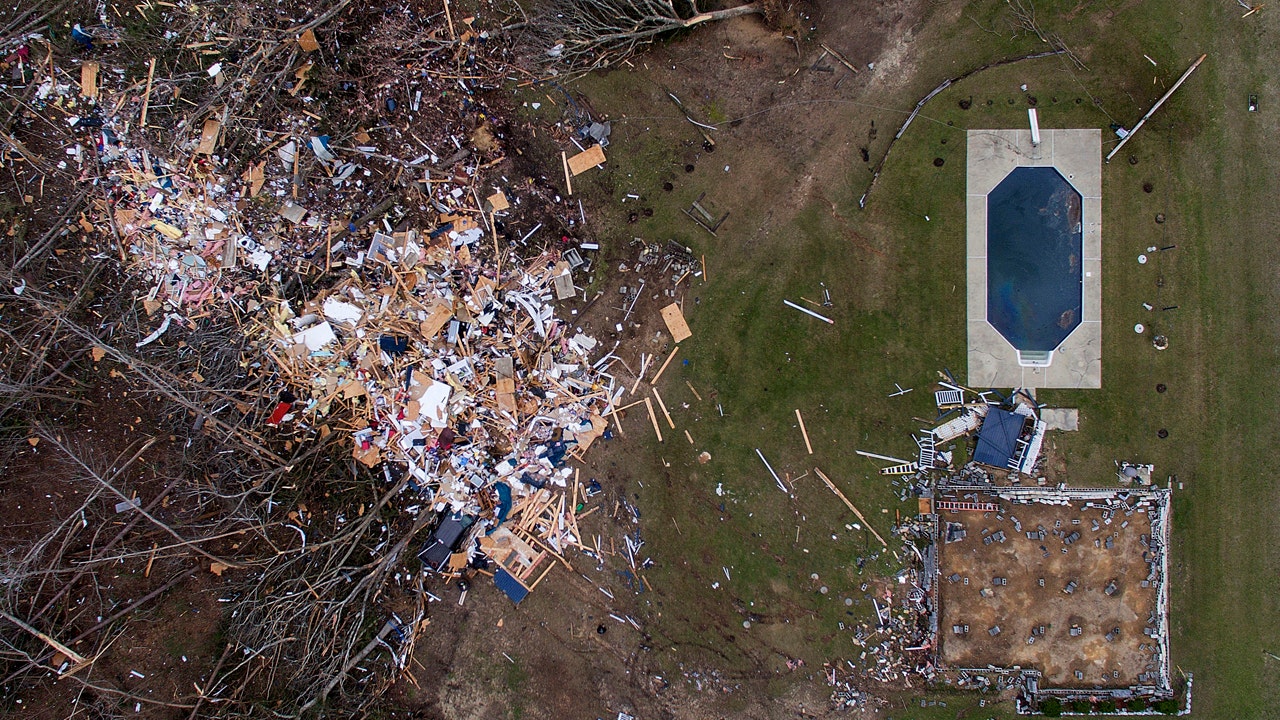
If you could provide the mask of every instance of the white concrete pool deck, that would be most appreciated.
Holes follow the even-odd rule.
[[[1041,146],[1032,148],[1030,129],[967,130],[967,325],[968,347],[968,383],[971,387],[1034,388],[1100,388],[1101,382],[1101,135],[1098,129],[1041,129]],[[1082,195],[1082,308],[1080,325],[1060,344],[1047,367],[1024,367],[1019,364],[1017,351],[987,320],[987,196],[1016,166],[1055,167]]]

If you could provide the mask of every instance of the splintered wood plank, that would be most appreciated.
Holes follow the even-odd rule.
[[[801,431],[803,436],[808,454],[813,454],[812,447],[810,441],[800,410],[796,408],[795,413]]]
[[[602,146],[598,144],[568,159],[567,162],[570,173],[574,176],[578,175],[607,161]]]
[[[596,439],[602,436],[607,427],[607,422],[603,417],[596,413],[592,413],[590,417],[591,429],[581,433],[576,434],[579,449],[584,453],[589,449]]]
[[[300,47],[303,51],[309,53],[317,51],[319,47],[318,41],[313,30],[308,29],[299,36],[297,40]]]
[[[445,303],[433,304],[430,314],[420,325],[420,331],[423,337],[427,339],[433,338],[449,321],[453,316],[453,311],[451,306]]]
[[[668,411],[665,403],[658,392],[657,388],[652,388],[652,393],[657,401],[662,413],[669,425],[671,429],[675,429],[674,423]]]
[[[211,155],[215,152],[221,125],[218,120],[211,118],[205,121],[203,125],[200,141],[196,149],[196,154]]]
[[[488,212],[496,212],[506,210],[510,207],[509,200],[501,190],[486,198],[486,203],[488,206]]]
[[[660,429],[653,407],[651,400],[645,396],[644,401],[656,435],[659,442],[663,442],[663,438]]]
[[[242,175],[242,179],[249,185],[249,193],[251,197],[256,197],[261,190],[265,182],[265,162],[258,162],[250,165]]]
[[[96,99],[98,94],[98,76],[100,68],[100,63],[93,61],[84,61],[81,66],[81,95],[87,98]]]
[[[661,313],[664,321],[670,333],[672,334],[674,342],[679,343],[693,335],[689,328],[681,310],[678,304],[672,303],[662,309]]]
[[[887,548],[887,543],[871,525],[857,508],[853,504],[835,485],[821,470],[815,467],[814,471],[818,476],[827,486],[855,515],[880,542]]]
[[[679,349],[679,345],[676,345],[672,350],[672,351],[657,372],[651,382],[651,385],[656,385],[659,379],[667,367],[675,356]]]
[[[515,398],[515,382],[513,378],[501,378],[496,381],[496,396],[499,409],[514,414],[517,412],[517,406]]]

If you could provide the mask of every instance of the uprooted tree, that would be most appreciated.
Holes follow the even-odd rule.
[[[712,11],[701,11],[696,0],[547,0],[541,13],[520,28],[525,32],[530,62],[547,70],[563,73],[585,72],[615,64],[666,33],[691,28],[701,24],[751,14],[770,15],[770,8],[778,3],[764,0]]]

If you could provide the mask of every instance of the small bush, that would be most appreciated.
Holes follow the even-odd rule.
[[[1087,714],[1092,712],[1092,704],[1085,700],[1075,700],[1071,702],[1071,708],[1074,713]]]
[[[1146,704],[1144,700],[1140,698],[1131,698],[1126,705],[1127,710],[1131,712],[1140,712],[1146,709]]]
[[[1172,699],[1166,699],[1155,702],[1152,707],[1157,711],[1163,714],[1170,715],[1176,714],[1178,710],[1178,704],[1176,700]]]
[[[1063,709],[1061,701],[1056,698],[1048,698],[1040,703],[1039,709],[1041,714],[1047,717],[1060,717],[1062,713]]]
[[[1117,709],[1116,703],[1112,700],[1108,699],[1098,703],[1096,711],[1100,713],[1107,714],[1115,713]]]

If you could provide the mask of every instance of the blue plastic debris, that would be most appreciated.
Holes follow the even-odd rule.
[[[91,34],[85,33],[78,22],[72,28],[71,34],[73,39],[80,44],[86,49],[93,49],[93,43],[92,45],[93,38]]]
[[[518,604],[529,594],[529,588],[522,582],[504,569],[500,567],[494,575],[494,582],[495,586],[506,594],[514,603]]]
[[[380,349],[389,355],[396,356],[408,351],[409,341],[407,337],[400,337],[384,335],[379,338],[379,345]]]

